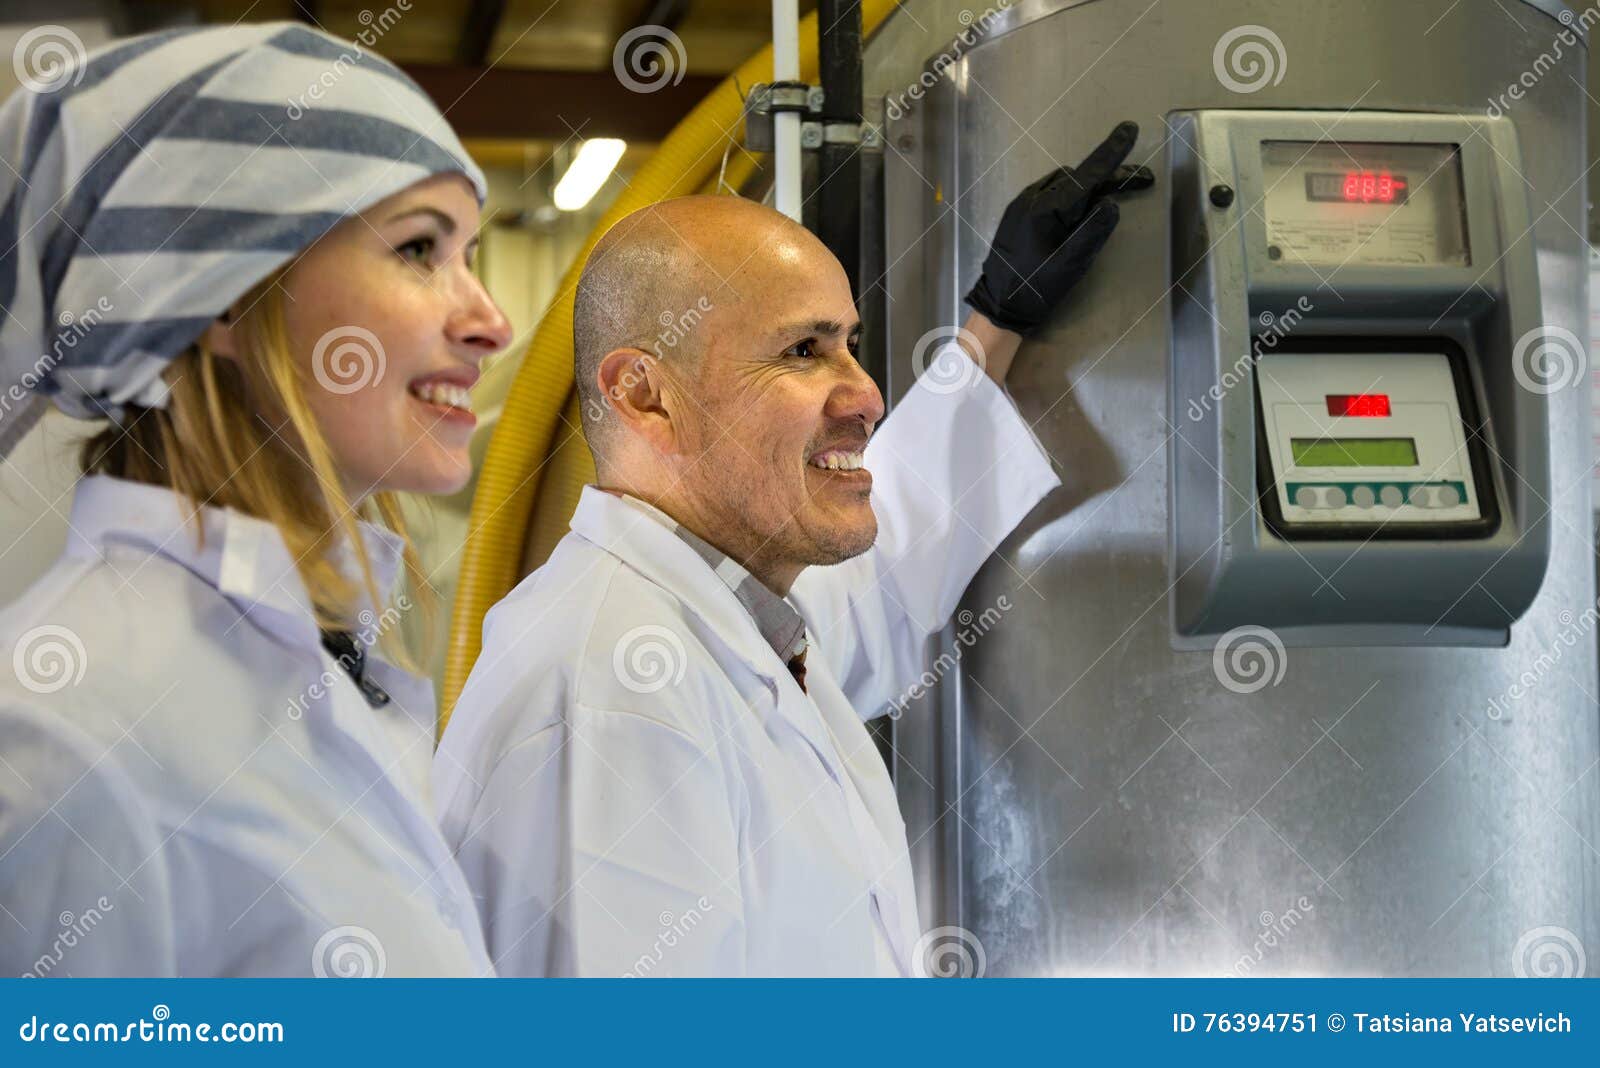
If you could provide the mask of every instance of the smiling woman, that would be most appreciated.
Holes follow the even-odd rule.
[[[395,491],[441,494],[457,491],[471,476],[468,447],[475,422],[469,396],[481,357],[505,346],[509,327],[470,271],[478,210],[470,183],[461,175],[439,175],[402,191],[337,226],[286,266],[255,285],[168,366],[162,377],[170,393],[164,407],[139,408],[86,443],[82,455],[84,472],[168,487],[189,501],[229,508],[270,521],[283,535],[323,627],[345,626],[365,601],[381,603],[357,524],[363,511],[404,536],[404,524]],[[328,548],[342,541],[353,546],[361,583],[355,588]],[[408,543],[403,560],[426,612],[428,584]],[[399,660],[410,659],[391,636],[387,649]]]
[[[0,970],[34,975],[480,975],[492,973],[470,893],[431,816],[426,781],[435,717],[434,695],[396,642],[401,614],[427,602],[428,586],[401,523],[394,492],[453,493],[470,479],[471,390],[482,358],[509,343],[509,324],[471,271],[485,182],[437,110],[397,68],[346,43],[295,24],[162,33],[116,43],[83,59],[73,77],[8,99],[0,118],[0,181],[0,298],[0,388],[34,402],[7,412],[3,440],[14,442],[46,396],[69,415],[110,420],[84,447],[67,551],[27,593],[0,612],[0,640],[14,671],[0,680],[0,904],[19,929],[0,941]],[[95,928],[62,951],[57,917],[96,902]]]

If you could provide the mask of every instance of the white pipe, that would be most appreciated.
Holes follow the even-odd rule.
[[[801,116],[793,111],[777,113],[774,118],[775,166],[774,201],[776,210],[797,221],[801,218],[802,201],[800,139]],[[798,0],[773,0],[773,50],[774,82],[799,81],[799,23]]]

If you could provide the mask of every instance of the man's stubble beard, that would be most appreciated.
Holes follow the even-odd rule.
[[[807,567],[837,565],[864,553],[875,543],[877,531],[875,516],[870,531],[811,529],[798,514],[766,514],[766,505],[781,487],[781,480],[771,475],[753,476],[744,469],[719,464],[716,457],[706,456],[696,465],[699,499],[713,504],[705,510],[712,528],[702,536],[745,565],[779,562]],[[762,516],[766,530],[751,521],[752,516]],[[811,504],[807,487],[802,483],[805,505]]]

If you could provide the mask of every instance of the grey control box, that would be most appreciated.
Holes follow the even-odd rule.
[[[1196,648],[1239,626],[1268,626],[1288,645],[1500,645],[1538,593],[1548,561],[1549,429],[1545,395],[1518,382],[1514,356],[1542,331],[1538,273],[1515,127],[1506,117],[1391,113],[1215,110],[1173,113],[1171,154],[1170,553],[1173,644]]]

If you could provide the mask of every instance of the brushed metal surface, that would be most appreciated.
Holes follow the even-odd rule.
[[[1064,482],[985,567],[963,602],[970,622],[1006,599],[999,621],[969,645],[945,636],[961,660],[895,724],[896,775],[918,872],[924,926],[961,925],[981,941],[990,974],[1234,974],[1513,975],[1535,929],[1558,926],[1600,960],[1600,712],[1597,705],[1588,393],[1581,385],[1551,395],[1553,555],[1544,588],[1505,649],[1288,649],[1281,683],[1245,694],[1223,686],[1209,653],[1173,651],[1168,610],[1167,203],[1160,190],[1125,202],[1121,226],[1096,268],[1042,338],[1023,346],[1009,388],[1060,469]],[[960,294],[977,274],[988,236],[1011,195],[1055,164],[1079,161],[1120,118],[1142,123],[1136,157],[1163,174],[1170,111],[1214,107],[1482,111],[1546,54],[1557,25],[1542,8],[1480,0],[1152,3],[1145,0],[1025,0],[987,20],[928,91],[888,121],[884,225],[891,392],[906,388],[912,344],[933,325],[960,321]],[[1586,337],[1584,55],[1580,48],[1542,72],[1508,112],[1519,127],[1546,323]],[[947,40],[961,8],[936,2],[896,16],[868,50],[869,91],[902,94]],[[1235,26],[1267,26],[1282,43],[1282,78],[1245,93],[1225,88],[1213,68],[1213,46]]]

